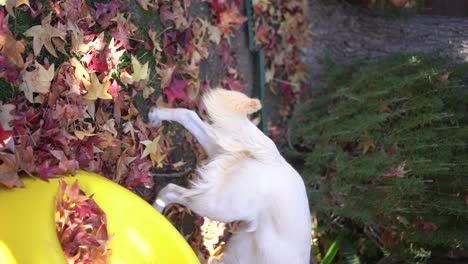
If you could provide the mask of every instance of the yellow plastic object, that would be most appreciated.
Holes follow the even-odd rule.
[[[80,187],[88,196],[94,193],[94,198],[98,205],[106,212],[109,232],[113,237],[109,245],[112,250],[111,264],[137,264],[153,263],[182,264],[199,263],[193,251],[175,228],[159,213],[150,205],[133,193],[105,178],[95,174],[79,171],[75,177],[63,177],[69,185],[77,179]],[[67,263],[56,234],[54,219],[54,199],[58,189],[59,180],[55,179],[45,182],[39,179],[23,178],[26,188],[7,189],[0,186],[0,264],[44,264]]]

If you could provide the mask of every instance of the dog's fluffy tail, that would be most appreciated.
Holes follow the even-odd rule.
[[[261,109],[261,102],[257,99],[251,98],[240,92],[227,90],[221,88],[211,89],[203,98],[203,101],[210,119],[216,124],[224,127],[240,125],[238,122],[243,122],[248,114],[251,114]]]

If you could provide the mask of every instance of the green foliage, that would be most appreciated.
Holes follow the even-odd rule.
[[[321,264],[331,264],[334,259],[340,247],[342,236],[339,236],[332,244],[325,255],[322,261],[321,260]]]
[[[305,163],[302,173],[308,185],[311,204],[318,212],[320,233],[335,236],[342,226],[353,234],[357,252],[361,255],[366,254],[364,247],[370,241],[380,249],[382,255],[397,255],[407,258],[422,259],[440,251],[455,249],[468,249],[468,158],[468,117],[468,90],[467,65],[449,65],[445,60],[425,55],[397,55],[376,64],[351,66],[344,69],[330,64],[330,75],[326,83],[317,93],[314,101],[303,105],[293,130],[294,139],[302,149]],[[444,80],[442,74],[450,72],[448,80]]]
[[[4,102],[8,100],[7,99],[11,98],[19,94],[19,90],[15,87],[6,82],[3,78],[0,78],[0,102]]]

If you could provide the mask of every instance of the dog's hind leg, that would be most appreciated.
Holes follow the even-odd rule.
[[[203,193],[196,192],[192,189],[189,189],[170,183],[159,192],[158,196],[153,205],[154,208],[161,212],[165,206],[173,203],[177,203],[185,206],[196,213],[207,217],[214,220],[225,222],[229,222],[241,219],[243,218],[239,215],[235,214],[236,210],[226,210],[222,200],[221,201],[216,199],[207,192]]]
[[[156,200],[153,205],[160,213],[166,205],[173,203],[177,203],[185,206],[199,215],[202,215],[214,220],[224,222],[229,222],[241,220],[252,226],[254,228],[247,228],[248,231],[254,231],[256,224],[254,220],[257,213],[257,210],[246,210],[249,206],[251,200],[251,196],[241,197],[237,198],[237,201],[233,201],[233,198],[219,192],[194,189],[187,189],[174,184],[169,184],[160,191]],[[225,190],[228,194],[232,193],[232,190]]]
[[[188,189],[185,188],[174,184],[170,183],[160,191],[157,197],[157,198],[153,204],[153,207],[159,211],[160,212],[162,212],[166,205],[173,203],[179,203],[185,205],[182,198],[185,195],[183,194],[188,192]]]
[[[182,125],[191,132],[202,146],[210,157],[214,155],[217,151],[219,147],[216,143],[215,136],[213,132],[213,128],[208,124],[202,121],[197,114],[193,111],[187,109],[179,108],[172,109],[170,108],[164,108],[156,107],[151,109],[148,115],[151,126],[155,127],[160,126],[163,120],[172,121],[176,121]]]

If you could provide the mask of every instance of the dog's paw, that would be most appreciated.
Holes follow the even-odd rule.
[[[178,197],[182,195],[177,191],[182,188],[174,184],[169,184],[161,190],[158,194],[156,199],[154,203],[153,202],[153,207],[160,212],[162,212],[167,205],[179,201]]]
[[[225,264],[220,260],[218,260],[214,258],[211,259],[206,263],[211,264]]]
[[[158,115],[158,111],[161,109],[157,107],[154,107],[149,111],[148,115],[149,123],[151,127],[157,127],[161,126],[162,122]]]
[[[163,199],[157,198],[153,204],[153,207],[158,211],[159,211],[161,214],[166,206],[166,203],[162,200]]]

